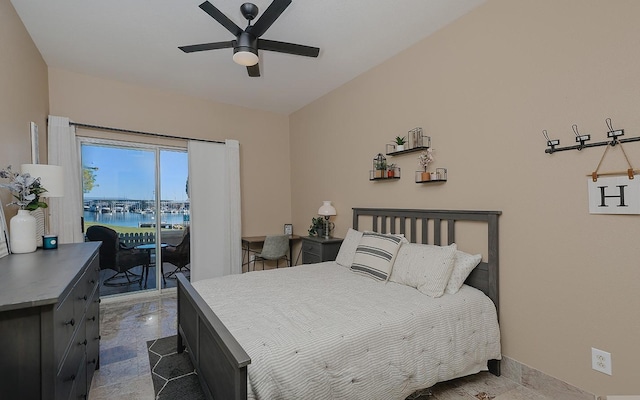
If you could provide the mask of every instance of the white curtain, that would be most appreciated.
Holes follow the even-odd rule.
[[[188,142],[189,163],[189,182],[191,223],[191,280],[195,281],[232,274],[241,273],[242,269],[240,198],[240,181],[239,142],[235,140],[228,140],[223,144],[195,141]]]
[[[74,127],[69,125],[69,119],[65,117],[48,116],[48,164],[62,166],[64,170],[64,198],[49,198],[50,214],[50,232],[58,235],[59,243],[78,243],[84,241],[81,224],[83,212],[80,158]]]

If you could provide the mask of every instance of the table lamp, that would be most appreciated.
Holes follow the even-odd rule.
[[[21,173],[28,173],[33,177],[40,178],[40,186],[48,190],[40,195],[44,198],[64,197],[64,178],[63,167],[54,165],[40,164],[21,164]],[[57,248],[57,236],[52,238],[47,229],[47,221],[49,214],[44,219],[43,224],[38,233],[39,237],[37,241],[39,245],[41,240],[43,240],[42,246],[46,249],[50,249]]]
[[[326,221],[325,236],[325,240],[330,238],[330,233],[329,235],[330,229],[329,220],[331,216],[335,216],[337,213],[336,214],[336,209],[331,205],[331,201],[323,201],[323,205],[319,208],[318,213],[318,215],[324,216],[324,217]]]

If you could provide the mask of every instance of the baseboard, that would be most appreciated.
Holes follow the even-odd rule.
[[[593,400],[598,398],[595,395],[582,390],[563,381],[551,376],[508,357],[503,356],[501,363],[501,375],[521,385],[535,390],[540,393],[553,399],[574,400]]]

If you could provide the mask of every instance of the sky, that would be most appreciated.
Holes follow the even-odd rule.
[[[154,198],[155,192],[155,150],[132,148],[114,147],[92,144],[82,144],[82,167],[95,168],[96,185],[91,192],[83,194],[87,198],[116,198],[136,200],[150,200]],[[160,150],[161,200],[183,201],[187,199],[185,188],[188,174],[188,159],[186,151],[180,151]]]

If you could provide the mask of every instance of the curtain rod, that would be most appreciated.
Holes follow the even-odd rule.
[[[77,127],[84,128],[107,131],[140,135],[152,136],[154,137],[170,139],[189,140],[212,143],[225,144],[225,141],[205,140],[207,139],[189,138],[176,136],[150,132],[137,131],[118,128],[107,127],[95,125],[73,122],[70,121],[69,124]]]

